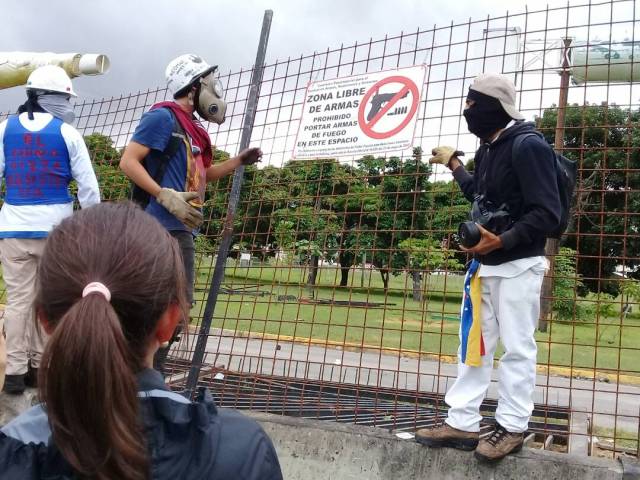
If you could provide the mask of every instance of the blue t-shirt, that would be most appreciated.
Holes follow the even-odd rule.
[[[161,187],[173,189],[180,192],[195,191],[201,193],[201,201],[204,201],[204,190],[206,179],[206,171],[203,164],[201,155],[193,155],[191,151],[187,151],[188,146],[185,142],[184,148],[179,148],[174,156],[170,158],[163,177],[159,183]],[[174,131],[176,120],[167,108],[158,108],[144,113],[133,135],[132,140],[153,150],[164,151],[167,147]],[[153,216],[169,231],[177,230],[190,231],[190,229],[158,203],[152,196],[145,211]],[[147,169],[153,178],[159,166],[159,162],[147,160]]]

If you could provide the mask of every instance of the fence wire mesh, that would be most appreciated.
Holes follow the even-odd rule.
[[[516,82],[519,108],[567,156],[579,162],[579,176],[573,218],[548,274],[553,284],[544,299],[550,307],[537,333],[538,369],[534,415],[528,440],[542,447],[597,455],[637,454],[640,419],[640,98],[636,2],[621,0],[578,4],[437,26],[289,58],[265,65],[251,143],[266,152],[261,166],[246,169],[231,255],[227,260],[223,288],[216,307],[200,383],[211,387],[223,406],[373,425],[397,431],[413,431],[444,415],[443,396],[456,374],[460,302],[466,255],[457,247],[456,226],[467,218],[469,205],[445,169],[428,166],[429,151],[439,144],[455,145],[472,159],[478,141],[467,130],[461,114],[470,80],[481,71],[504,72]],[[291,159],[308,82],[415,65],[427,64],[428,70],[419,106],[414,150],[393,154],[334,159],[298,160]],[[135,94],[76,104],[78,129],[85,135],[105,201],[127,198],[129,184],[117,167],[120,156],[144,110],[168,97],[166,89],[153,89]],[[172,354],[170,379],[175,389],[183,385],[203,312],[225,215],[231,178],[209,185],[204,209],[205,221],[196,242],[196,301],[191,313],[191,327]],[[208,126],[220,162],[237,152],[252,69],[221,74],[228,104],[227,122]],[[566,108],[559,108],[564,39],[571,39],[572,82]],[[488,421],[496,407],[497,384],[494,378],[482,409]],[[558,113],[565,114],[564,130],[557,130]]]

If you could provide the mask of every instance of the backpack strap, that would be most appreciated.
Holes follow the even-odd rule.
[[[168,165],[171,159],[177,153],[187,137],[180,123],[171,109],[167,109],[169,112],[174,122],[174,127],[170,138],[166,148],[162,151],[152,150],[142,162],[144,168],[149,172],[148,161],[157,161],[158,167],[155,173],[152,177],[154,181],[160,185],[164,177]],[[150,200],[150,194],[132,182],[131,188],[130,199],[137,203],[144,209],[148,204]]]
[[[537,133],[532,132],[528,132],[523,134],[517,135],[513,142],[512,147],[512,162],[515,157],[516,157],[522,143],[526,138],[533,137],[538,137]]]
[[[172,157],[176,155],[183,143],[186,137],[185,132],[180,123],[171,109],[167,109],[169,112],[174,122],[174,127],[168,144],[164,151],[160,152],[161,151],[152,150],[147,158],[157,161],[159,164],[153,179],[160,185],[164,177],[168,164]],[[148,170],[147,166],[144,167]],[[145,164],[147,160],[145,159]]]

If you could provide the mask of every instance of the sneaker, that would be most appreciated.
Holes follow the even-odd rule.
[[[25,387],[25,374],[20,374],[18,375],[6,375],[3,388],[3,392],[10,394],[17,395],[24,393]]]
[[[479,460],[489,462],[494,462],[500,460],[509,454],[518,452],[522,449],[524,440],[524,433],[510,433],[497,422],[496,426],[491,435],[482,439],[479,443],[475,451],[475,457]]]
[[[418,430],[415,435],[416,441],[421,444],[431,447],[448,447],[468,451],[474,450],[477,446],[479,441],[479,432],[468,432],[456,429],[444,423],[432,427]]]

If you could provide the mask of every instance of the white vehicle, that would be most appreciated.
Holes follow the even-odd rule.
[[[575,84],[581,84],[587,82],[627,82],[640,81],[640,42],[625,41],[619,42],[575,42],[571,48],[572,77]]]

